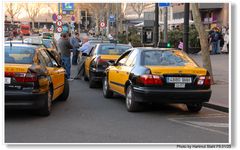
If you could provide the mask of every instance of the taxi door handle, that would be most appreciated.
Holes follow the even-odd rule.
[[[130,72],[126,72],[127,76],[129,73]]]
[[[116,71],[116,73],[119,73],[119,71]]]

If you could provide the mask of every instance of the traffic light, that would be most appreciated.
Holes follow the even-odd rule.
[[[160,43],[159,43],[158,47],[161,48],[171,48],[171,43],[169,42],[166,43],[162,42]]]

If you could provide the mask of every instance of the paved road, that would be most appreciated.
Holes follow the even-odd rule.
[[[110,99],[105,99],[102,95],[101,88],[93,89],[88,89],[88,82],[78,80],[70,81],[71,92],[68,101],[64,102],[54,102],[51,116],[47,117],[40,117],[35,115],[28,111],[7,111],[5,115],[5,142],[8,143],[227,143],[229,135],[228,114],[207,108],[203,108],[201,112],[197,114],[188,113],[184,105],[168,105],[164,106],[160,105],[148,106],[144,112],[136,113],[130,113],[126,111],[125,106],[124,99],[120,96]]]

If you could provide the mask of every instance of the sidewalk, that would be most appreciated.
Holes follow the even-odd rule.
[[[219,55],[211,55],[211,59],[213,72],[214,80],[215,84],[213,85],[212,86],[212,95],[210,100],[209,103],[206,104],[207,107],[211,107],[225,111],[228,111],[229,105],[229,55],[227,54],[221,54]],[[201,54],[198,54],[194,55],[190,55],[201,67],[202,65],[202,63]]]

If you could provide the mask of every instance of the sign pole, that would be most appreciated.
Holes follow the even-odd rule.
[[[155,3],[155,20],[154,25],[155,29],[154,27],[155,30],[154,47],[158,47],[159,35],[159,8],[158,3]]]
[[[189,50],[188,46],[189,36],[189,3],[185,3],[184,6],[184,25],[183,40],[183,49],[187,54],[188,52],[188,48]]]
[[[168,41],[167,33],[168,27],[168,7],[164,7],[164,43],[167,43]]]

